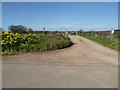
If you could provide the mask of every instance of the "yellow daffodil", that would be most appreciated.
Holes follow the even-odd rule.
[[[7,39],[9,36],[8,34]]]
[[[2,40],[1,42],[2,46],[4,44],[6,44],[4,40]]]
[[[12,44],[12,41],[10,41],[10,44]]]
[[[4,34],[10,34],[8,32],[4,32]]]

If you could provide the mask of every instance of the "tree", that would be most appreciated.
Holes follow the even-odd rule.
[[[79,29],[79,32],[83,32],[83,29]]]
[[[0,31],[3,31],[3,28],[0,27]]]
[[[83,33],[83,29],[79,29],[78,34],[82,35]]]
[[[30,27],[28,30],[29,33],[32,33],[33,31],[32,27],[31,29]]]
[[[10,32],[19,33],[26,33],[27,32],[27,28],[22,25],[10,25],[8,28]]]

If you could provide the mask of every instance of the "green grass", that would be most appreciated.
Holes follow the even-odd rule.
[[[96,42],[100,44],[115,50],[120,51],[120,41],[119,43],[120,39],[120,38],[115,38],[115,37],[111,40],[104,38],[99,38],[92,36],[82,36]]]

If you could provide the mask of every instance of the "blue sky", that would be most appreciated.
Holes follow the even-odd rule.
[[[27,27],[28,28],[30,27],[34,29],[35,30],[40,30],[44,27],[45,27],[49,30],[66,30],[64,29],[73,30],[83,29],[86,30],[103,30],[114,29],[118,28],[118,3],[116,2],[76,2],[54,2],[38,2],[40,3],[34,2],[3,2],[2,6],[3,24],[3,28],[6,29],[11,25],[23,25]]]

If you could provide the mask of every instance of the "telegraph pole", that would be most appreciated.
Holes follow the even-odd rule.
[[[110,40],[112,41],[113,40],[114,30],[111,30],[110,35]]]
[[[66,30],[66,35],[68,38],[68,30]]]
[[[43,33],[45,36],[45,26],[43,29]]]

